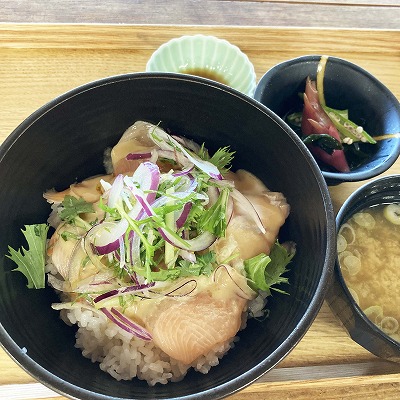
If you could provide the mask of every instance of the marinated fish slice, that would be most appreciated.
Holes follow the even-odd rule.
[[[213,298],[209,292],[205,292],[195,297],[190,297],[183,299],[167,298],[162,301],[155,314],[147,321],[147,328],[150,332],[156,345],[171,357],[188,365],[200,356],[208,353],[216,344],[223,343],[233,338],[241,327],[241,316],[247,300],[236,295],[231,298]]]
[[[234,211],[232,217],[226,230],[226,237],[218,239],[214,246],[220,260],[228,258],[234,254],[240,254],[240,258],[243,260],[253,257],[261,253],[269,254],[271,247],[275,243],[279,230],[284,223],[289,214],[290,208],[285,198],[282,193],[269,191],[267,187],[257,177],[246,171],[240,170],[235,173],[230,173],[229,178],[233,180],[236,188],[245,196],[257,213],[265,229],[265,233],[261,232],[253,220],[249,217],[249,213],[245,206],[234,200]]]
[[[78,183],[71,184],[69,188],[63,191],[58,192],[54,190],[50,190],[44,193],[44,198],[50,203],[54,203],[58,204],[62,202],[67,194],[68,195],[73,196],[77,198],[82,198],[86,201],[90,203],[94,203],[98,201],[102,193],[100,182],[100,180],[104,180],[108,182],[112,182],[114,176],[110,175],[105,175],[103,176],[98,176],[90,178]]]
[[[148,131],[154,129],[154,125],[141,121],[137,121],[125,131],[118,143],[111,149],[111,161],[114,175],[135,171],[140,163],[145,159],[151,158],[150,157],[151,152],[155,147],[154,143],[148,138]],[[135,156],[130,159],[129,154],[135,154]]]

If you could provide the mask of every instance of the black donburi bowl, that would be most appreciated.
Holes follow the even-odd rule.
[[[82,86],[59,97],[44,106],[29,117],[7,138],[0,150],[0,180],[2,187],[0,194],[0,254],[0,336],[2,345],[11,357],[36,379],[56,391],[72,398],[97,400],[114,399],[214,399],[229,395],[251,383],[273,367],[290,352],[306,332],[320,308],[333,270],[335,247],[335,224],[333,211],[327,187],[318,167],[301,141],[278,117],[256,101],[226,86],[204,79],[185,75],[140,73],[111,77]],[[284,192],[291,206],[291,213],[281,233],[282,240],[289,239],[296,242],[298,251],[289,274],[290,285],[285,288],[290,295],[275,293],[269,303],[270,317],[263,322],[252,320],[240,335],[240,342],[206,375],[192,372],[181,382],[151,387],[139,380],[118,382],[82,355],[74,346],[74,328],[65,325],[50,305],[58,299],[51,289],[35,290],[26,288],[26,281],[22,274],[10,271],[16,266],[6,257],[7,245],[17,248],[24,243],[20,229],[25,224],[45,222],[50,210],[41,194],[48,188],[63,189],[73,182],[104,171],[102,162],[104,149],[115,144],[126,128],[139,119],[157,123],[161,121],[161,126],[205,144],[212,151],[229,144],[236,153],[233,168],[245,168],[260,177],[271,190]]]

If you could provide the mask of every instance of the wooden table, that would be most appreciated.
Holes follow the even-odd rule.
[[[342,57],[358,64],[368,70],[389,87],[396,96],[400,99],[400,31],[386,30],[331,29],[266,27],[131,25],[32,25],[0,24],[0,142],[4,139],[22,120],[44,103],[58,95],[76,86],[101,77],[129,72],[143,71],[148,58],[160,44],[173,37],[196,33],[211,34],[227,39],[241,48],[254,64],[259,79],[269,67],[283,60],[305,54],[326,54]],[[294,400],[327,399],[398,399],[400,391],[400,365],[380,360],[352,341],[346,334],[325,304],[308,332],[291,354],[274,369],[257,382],[235,395],[231,399],[290,399]],[[35,381],[0,350],[0,399],[14,400],[65,399]],[[342,203],[361,183],[349,183],[330,188],[336,211]],[[400,173],[400,160],[387,173]]]
[[[43,1],[21,0],[0,0],[0,22],[24,23],[28,22],[39,23],[86,23],[196,25],[262,26],[301,27],[320,27],[370,29],[400,29],[400,0],[170,0],[166,1],[136,0],[49,0]]]

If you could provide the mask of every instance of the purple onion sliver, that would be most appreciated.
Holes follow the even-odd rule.
[[[189,203],[189,202],[185,204],[179,216],[176,220],[176,227],[179,229],[183,226],[187,219],[192,206],[192,203]]]
[[[114,316],[110,311],[105,308],[101,308],[100,310],[114,323],[122,329],[131,334],[143,340],[144,340],[148,341],[152,339],[151,335],[146,331],[142,328],[143,332],[139,331],[131,326],[124,323]]]
[[[151,157],[151,153],[147,152],[145,153],[128,153],[125,158],[129,161],[130,160],[147,159]]]
[[[210,177],[212,177],[214,179],[219,180],[223,180],[223,176],[220,174],[215,174],[211,172],[209,173]]]
[[[112,306],[111,311],[118,319],[129,327],[136,331],[138,334],[142,335],[145,339],[146,340],[152,340],[152,337],[150,333],[144,328],[140,325],[134,322],[128,318],[123,314],[113,307]]]
[[[97,303],[105,299],[109,298],[118,294],[120,294],[119,293],[118,289],[114,289],[112,290],[107,292],[100,295],[93,299],[94,303]]]
[[[190,173],[194,168],[194,164],[192,164],[180,171],[177,171],[172,174],[172,176],[177,177],[186,175],[190,174]]]
[[[96,251],[99,255],[103,255],[111,253],[116,250],[120,248],[119,239],[115,240],[115,241],[103,246],[94,246],[96,250]]]
[[[138,291],[146,290],[154,286],[156,282],[149,282],[151,283],[144,284],[134,285],[117,289],[114,289],[102,294],[98,296],[94,299],[94,303],[97,303],[103,300],[111,297],[128,293]]]
[[[114,207],[117,201],[120,196],[123,189],[123,175],[119,173],[115,179],[109,191],[107,205],[110,207]]]
[[[142,207],[148,216],[154,216],[155,214],[151,207],[148,203],[141,195],[134,193],[135,197]]]
[[[201,234],[194,238],[190,239],[183,239],[185,243],[182,242],[162,228],[158,228],[158,231],[163,238],[169,243],[175,247],[178,248],[194,252],[204,250],[211,246],[211,245],[216,239],[216,235],[213,234],[207,231],[202,232]]]

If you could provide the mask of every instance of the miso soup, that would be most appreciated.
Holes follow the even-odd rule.
[[[338,235],[338,256],[342,274],[351,294],[359,306],[370,320],[384,332],[395,340],[400,342],[400,331],[399,327],[400,319],[400,204],[393,203],[379,205],[364,209],[354,215],[341,226]]]

